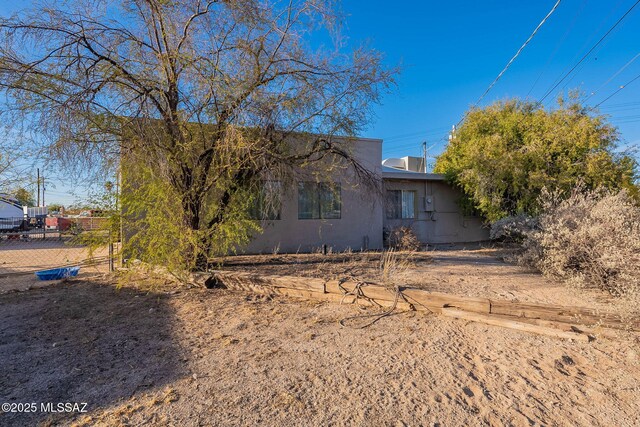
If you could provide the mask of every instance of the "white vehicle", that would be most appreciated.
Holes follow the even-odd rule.
[[[11,231],[20,229],[24,221],[24,210],[21,204],[14,198],[5,194],[0,194],[0,231]]]

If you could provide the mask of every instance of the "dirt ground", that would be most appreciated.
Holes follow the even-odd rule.
[[[0,425],[173,425],[177,426],[240,425],[280,425],[432,426],[485,425],[636,426],[640,412],[640,336],[620,331],[588,343],[567,341],[415,312],[399,313],[385,318],[365,329],[342,328],[337,321],[359,313],[354,306],[300,301],[283,297],[272,298],[228,290],[180,289],[144,290],[129,286],[119,289],[107,281],[72,280],[44,288],[0,295],[0,402],[87,402],[88,414],[0,413]],[[401,272],[422,285],[456,293],[496,296],[579,305],[610,304],[598,292],[578,293],[497,259],[493,250],[430,252]],[[288,264],[266,258],[245,259],[233,268],[270,270],[269,264],[280,264],[279,273],[284,275]],[[320,264],[297,262],[290,269],[301,275]],[[375,276],[375,268],[360,264]],[[330,274],[329,267],[325,265],[318,271]]]
[[[576,291],[558,282],[543,277],[537,272],[528,270],[503,261],[512,255],[512,250],[499,247],[486,247],[482,245],[444,246],[422,252],[400,252],[386,257],[380,253],[340,253],[324,256],[317,254],[290,254],[255,256],[238,256],[221,259],[225,269],[255,272],[261,274],[275,274],[339,279],[353,277],[359,280],[410,286],[438,292],[452,293],[459,295],[563,305],[578,305],[616,311],[629,308],[615,305],[620,302],[603,292],[587,289],[580,290],[580,298],[577,298]],[[386,262],[390,268],[383,267]]]
[[[82,265],[80,272],[81,277],[85,278],[108,272],[108,263],[106,259],[108,252],[108,247],[102,247],[90,252],[88,247],[70,243],[69,239],[60,239],[51,237],[46,240],[39,239],[19,240],[0,240],[0,293],[15,291],[21,291],[50,285],[52,282],[44,282],[37,279],[34,272],[49,269],[72,265]],[[94,259],[95,263],[86,264],[89,258]]]

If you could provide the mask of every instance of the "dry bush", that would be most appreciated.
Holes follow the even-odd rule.
[[[538,225],[538,219],[525,214],[521,214],[519,215],[506,217],[492,223],[490,230],[490,240],[498,240],[511,243],[520,243],[524,241],[530,233],[537,229]]]
[[[392,229],[389,235],[388,242],[390,248],[400,251],[417,251],[421,249],[421,244],[417,237],[411,228],[403,226],[399,226]]]
[[[579,186],[572,191],[569,197],[562,199],[559,193],[543,192],[543,213],[539,218],[539,229],[530,233],[524,244],[525,250],[519,261],[537,268],[547,275],[553,276],[579,287],[596,287],[607,291],[616,296],[630,297],[637,299],[640,295],[640,209],[625,191],[615,193],[602,190],[596,191],[587,191]]]

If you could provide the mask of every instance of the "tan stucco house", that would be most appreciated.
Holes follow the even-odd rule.
[[[474,216],[466,216],[457,203],[463,194],[446,182],[443,175],[424,173],[424,163],[421,158],[410,157],[382,160],[382,140],[360,138],[350,141],[353,155],[380,179],[382,192],[375,193],[350,181],[347,177],[329,173],[318,181],[301,181],[293,188],[286,191],[279,210],[273,219],[263,221],[263,233],[256,235],[250,244],[243,248],[244,253],[301,252],[314,252],[325,245],[335,251],[371,249],[381,249],[385,246],[384,235],[397,226],[409,226],[423,244],[436,244],[487,241],[489,236],[481,218]]]

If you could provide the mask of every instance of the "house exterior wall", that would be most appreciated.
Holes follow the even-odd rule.
[[[245,247],[240,249],[238,253],[272,253],[277,251],[286,253],[305,252],[312,252],[326,245],[335,251],[370,249],[383,249],[383,208],[380,196],[359,184],[344,171],[325,172],[326,176],[321,175],[319,179],[323,181],[340,183],[341,191],[341,219],[298,219],[298,187],[285,189],[280,212],[280,220],[262,221],[263,233],[255,235],[252,241]],[[381,159],[382,141],[374,139],[356,139],[346,145],[352,150],[352,154],[366,168],[381,177]]]
[[[315,252],[325,245],[335,251],[371,249],[376,250],[384,249],[384,232],[398,226],[407,226],[412,228],[421,242],[427,244],[474,242],[488,240],[489,234],[481,218],[464,216],[457,203],[462,194],[446,183],[440,175],[393,170],[382,167],[382,140],[376,139],[355,138],[342,141],[342,146],[350,152],[364,168],[376,176],[380,187],[377,191],[358,183],[347,169],[334,168],[319,163],[313,171],[301,172],[299,181],[317,181],[340,183],[341,215],[339,219],[299,219],[298,206],[298,185],[284,189],[279,219],[262,221],[263,232],[255,234],[246,246],[238,248],[237,253],[254,254],[280,252],[284,253]],[[385,204],[386,190],[411,190],[416,192],[414,219],[387,219]],[[137,231],[131,222],[124,227],[125,241]],[[124,183],[135,184],[135,175],[123,174],[123,192],[127,187]],[[429,213],[423,208],[426,196],[433,197],[433,210]],[[126,206],[123,206],[123,216],[126,217]]]
[[[402,190],[415,191],[416,195],[415,205],[415,217],[411,219],[388,219],[386,213],[383,211],[383,227],[387,231],[399,226],[406,226],[411,228],[422,243],[427,244],[462,243],[489,240],[489,230],[483,226],[483,221],[480,217],[464,216],[457,202],[462,195],[460,192],[441,179],[415,180],[408,180],[385,178],[384,183],[385,190]],[[432,197],[432,212],[425,211],[425,197]]]
[[[384,245],[384,232],[399,226],[407,226],[412,228],[421,242],[425,244],[435,244],[477,242],[489,239],[489,231],[483,225],[483,221],[480,217],[464,216],[457,202],[462,194],[443,180],[442,176],[433,174],[420,174],[424,179],[415,174],[409,179],[402,179],[402,173],[381,173],[381,140],[359,139],[349,145],[354,149],[353,155],[366,167],[377,174],[383,182],[383,195],[373,193],[358,186],[340,173],[327,173],[326,181],[341,183],[341,219],[298,219],[298,186],[285,191],[279,220],[263,221],[263,233],[255,235],[253,239],[240,253],[311,252],[318,250],[325,244],[335,251],[370,249],[382,249]],[[414,219],[387,219],[384,194],[388,190],[410,190],[416,193],[416,210]],[[423,209],[426,196],[433,199],[432,211],[428,212]]]

